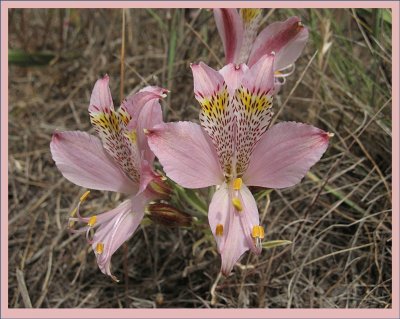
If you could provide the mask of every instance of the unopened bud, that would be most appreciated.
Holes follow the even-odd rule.
[[[158,198],[163,199],[169,199],[173,191],[171,187],[164,176],[157,176],[149,183],[148,188],[151,191],[156,194]]]
[[[193,220],[192,216],[186,213],[180,211],[176,208],[167,203],[163,202],[152,202],[148,204],[146,211],[149,215],[149,217],[152,221],[156,223],[161,224],[168,226],[191,226]]]

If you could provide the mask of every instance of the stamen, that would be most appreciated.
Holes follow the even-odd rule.
[[[97,220],[97,216],[95,214],[93,217],[92,215],[89,219],[88,224],[89,227],[93,227],[95,224]]]
[[[85,201],[88,196],[90,193],[90,191],[88,191],[84,193],[80,198],[80,202],[81,202]]]
[[[330,138],[334,137],[335,134],[330,132],[329,133],[328,131],[327,136]]]
[[[257,226],[253,226],[252,233],[252,237],[255,238],[259,238],[260,236],[260,226],[256,225]]]
[[[232,203],[235,208],[238,212],[240,212],[244,209],[243,208],[242,204],[239,198],[235,197],[233,198],[232,199]]]
[[[233,182],[233,189],[236,190],[240,190],[242,185],[242,179],[240,178],[236,178]]]
[[[259,238],[262,239],[264,239],[265,235],[265,231],[263,226],[259,226],[260,232]]]
[[[218,224],[216,227],[215,234],[216,232],[216,236],[222,236],[223,234],[223,226],[222,224]]]
[[[100,242],[96,244],[96,253],[100,255],[101,254],[103,253],[104,249],[104,243]]]

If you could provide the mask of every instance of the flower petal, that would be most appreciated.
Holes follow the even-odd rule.
[[[293,63],[300,55],[308,39],[308,30],[301,23],[299,17],[292,17],[283,22],[276,22],[269,25],[257,36],[250,54],[248,65],[251,66],[255,64],[261,57],[274,51],[276,55],[274,69],[277,70],[281,69]]]
[[[108,155],[105,151],[100,140],[96,137],[87,133],[78,131],[73,131],[69,132],[54,132],[50,146],[53,158],[58,168],[65,178],[78,185],[83,187],[100,190],[106,190],[127,193],[135,193],[139,187],[128,178]]]
[[[131,140],[134,135],[130,134],[126,134],[126,127],[130,115],[126,113],[125,109],[121,108],[115,112],[112,102],[110,91],[108,86],[109,78],[107,76],[102,79],[97,81],[93,91],[89,109],[90,118],[91,122],[102,141],[104,147],[109,154],[127,175],[135,182],[139,182],[140,174],[140,155],[136,146],[136,140]],[[100,103],[99,107],[92,103]],[[111,106],[109,104],[111,100]]]
[[[116,208],[110,212],[106,213],[114,215],[113,218],[107,220],[101,224],[94,234],[92,247],[96,254],[97,262],[100,269],[104,274],[111,276],[113,280],[118,281],[116,277],[111,272],[111,258],[114,253],[125,241],[129,239],[137,228],[144,216],[144,209],[147,199],[144,195],[139,195],[123,202]],[[99,249],[99,244],[102,247]]]
[[[234,138],[235,122],[234,109],[232,105],[232,99],[229,95],[228,88],[222,75],[218,72],[209,67],[202,62],[198,65],[192,65],[192,69],[194,78],[194,86],[195,96],[201,106],[200,119],[200,123],[211,139],[216,149],[221,166],[227,175],[232,175],[232,159],[234,151]]]
[[[138,115],[146,104],[151,101],[158,100],[165,97],[168,91],[166,89],[154,86],[147,86],[141,90],[137,93],[130,96],[122,103],[121,108],[125,110],[130,116],[134,122],[130,125],[136,128],[137,124],[136,122],[138,119]]]
[[[214,9],[214,16],[219,34],[223,43],[226,60],[226,63],[235,63],[238,61],[243,39],[243,23],[241,18],[236,9]]]
[[[100,112],[98,111],[104,112],[107,110],[114,109],[113,104],[112,98],[109,86],[109,76],[105,75],[102,79],[97,80],[93,89],[90,100],[89,107],[89,112]]]
[[[219,184],[223,181],[223,176],[215,150],[207,136],[199,125],[191,122],[179,122],[175,123],[168,123],[157,125],[149,132],[148,137],[149,146],[158,158],[162,165],[167,175],[173,180],[184,187],[193,188],[200,188]]]
[[[234,101],[236,112],[237,122],[236,145],[236,158],[237,174],[242,175],[248,166],[250,156],[256,144],[267,129],[273,115],[272,108],[274,81],[273,65],[274,57],[265,55],[245,73],[240,88],[236,91],[236,95]]]
[[[220,68],[219,72],[223,77],[226,84],[228,88],[229,96],[232,97],[235,95],[236,90],[240,85],[242,81],[244,75],[248,70],[248,69],[247,65],[243,64],[236,65],[231,63],[226,65],[221,69]]]
[[[228,276],[236,262],[238,261],[245,251],[250,250],[258,254],[261,252],[261,246],[256,247],[252,235],[252,228],[259,225],[259,216],[257,206],[253,196],[247,187],[244,184],[240,190],[234,190],[224,183],[215,193],[210,204],[208,217],[211,229],[217,243],[218,249],[221,254],[222,261],[221,266],[221,270],[224,275]],[[239,212],[233,204],[233,198],[240,201],[241,209]]]
[[[247,185],[274,188],[283,188],[292,186],[300,182],[307,172],[321,157],[327,148],[329,139],[329,134],[315,127],[301,123],[291,122],[281,122],[268,130],[260,140],[256,146],[251,156],[249,166],[243,177]]]
[[[262,9],[252,8],[240,8],[240,15],[243,22],[244,30],[243,35],[243,39],[240,53],[239,58],[237,62],[240,63],[247,63],[252,47],[258,31],[259,26],[262,16]]]

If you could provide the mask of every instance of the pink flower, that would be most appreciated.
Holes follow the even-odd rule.
[[[167,175],[173,180],[184,187],[191,188],[199,188],[218,185],[209,207],[208,215],[210,226],[222,258],[222,273],[228,275],[237,261],[245,251],[250,250],[258,255],[261,251],[261,242],[264,237],[264,229],[259,223],[259,216],[256,202],[247,186],[257,186],[271,188],[285,188],[299,183],[311,166],[319,160],[327,148],[330,134],[312,126],[293,122],[282,122],[269,128],[272,115],[271,111],[274,85],[273,65],[274,57],[267,54],[249,68],[243,64],[236,66],[230,63],[218,72],[203,63],[192,65],[195,95],[201,106],[200,117],[200,125],[190,122],[165,123],[157,125],[148,133],[150,147],[160,161]]]
[[[275,78],[281,78],[283,83],[276,81],[278,85],[283,84],[286,77],[294,72],[294,63],[300,55],[308,39],[308,30],[303,25],[298,17],[292,17],[283,22],[276,22],[269,25],[257,35],[259,24],[262,16],[261,9],[240,9],[240,13],[235,9],[214,9],[214,15],[218,30],[223,43],[227,63],[234,63],[236,64],[245,63],[250,67],[254,65],[261,57],[267,54],[275,53],[275,60],[274,64]],[[289,69],[291,71],[284,71]]]
[[[106,76],[96,82],[91,96],[89,108],[90,120],[100,138],[85,132],[75,131],[54,133],[50,146],[53,158],[58,168],[65,178],[80,186],[92,189],[119,192],[126,194],[128,198],[116,208],[107,212],[89,217],[82,217],[79,212],[80,205],[86,198],[89,192],[85,193],[81,198],[78,206],[73,212],[70,222],[70,228],[77,222],[82,222],[87,225],[71,232],[86,232],[87,237],[96,255],[98,265],[102,272],[117,280],[111,272],[110,266],[113,253],[132,235],[140,223],[144,215],[145,205],[151,200],[163,194],[158,194],[157,185],[162,183],[161,177],[154,173],[151,168],[154,160],[154,156],[147,143],[144,130],[162,122],[162,113],[159,99],[165,96],[166,90],[156,87],[147,87],[127,99],[118,110],[114,109],[112,98],[108,84],[110,79]],[[90,236],[95,228],[94,236]]]

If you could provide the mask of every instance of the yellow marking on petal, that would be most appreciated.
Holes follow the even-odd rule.
[[[224,111],[227,106],[229,101],[229,97],[228,92],[226,89],[222,89],[224,90],[219,91],[209,98],[207,97],[201,100],[200,103],[203,111],[207,117],[212,118],[219,118],[223,116]]]
[[[137,137],[136,130],[132,130],[132,131],[127,132],[124,134],[132,143],[136,143]]]
[[[242,186],[242,179],[240,178],[236,178],[233,182],[233,189],[236,190],[240,190]]]
[[[86,191],[80,198],[80,202],[81,202],[85,201],[88,196],[90,193],[90,191]]]
[[[88,226],[93,227],[95,224],[97,220],[97,216],[95,215],[90,217],[88,222]]]
[[[246,113],[251,114],[255,114],[253,113],[264,111],[262,110],[268,109],[272,107],[272,96],[268,94],[262,94],[258,95],[255,93],[250,92],[248,89],[242,87],[242,88],[238,89],[237,93],[237,97],[242,105],[244,105]]]
[[[96,244],[96,253],[98,254],[102,254],[104,250],[104,243],[100,242]]]
[[[222,236],[223,234],[223,225],[221,224],[217,224],[215,232],[216,236]]]
[[[254,9],[246,8],[242,8],[241,10],[240,8],[240,13],[241,17],[245,24],[249,24],[256,18],[261,14],[262,10],[260,9]]]
[[[239,198],[235,197],[233,198],[232,199],[232,203],[236,210],[240,212],[243,210],[243,207],[241,202]]]

